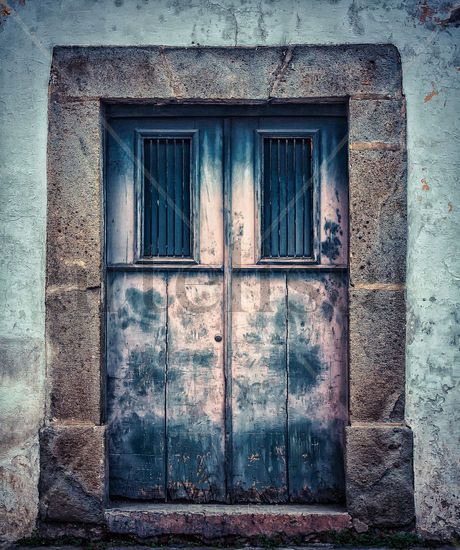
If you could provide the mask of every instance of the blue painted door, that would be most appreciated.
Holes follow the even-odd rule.
[[[112,109],[107,119],[106,162],[106,342],[107,408],[110,497],[168,501],[285,503],[290,502],[335,502],[343,500],[343,434],[347,416],[346,384],[347,280],[347,130],[345,113],[339,107],[277,111],[270,109],[183,108],[179,109]]]

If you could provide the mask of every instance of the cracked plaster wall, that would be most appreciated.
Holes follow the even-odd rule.
[[[47,91],[53,45],[127,45],[162,44],[182,46],[205,45],[286,45],[291,44],[394,43],[401,53],[408,122],[408,193],[409,239],[407,285],[408,306],[407,377],[407,421],[414,431],[417,529],[430,536],[450,537],[459,530],[459,470],[460,400],[459,396],[460,344],[460,265],[458,249],[460,230],[460,194],[459,175],[460,127],[459,90],[460,86],[459,9],[441,0],[378,1],[248,0],[43,0],[1,0],[0,5],[0,40],[2,55],[0,65],[0,164],[1,168],[0,207],[1,236],[0,277],[1,306],[0,321],[0,410],[2,443],[0,453],[0,537],[13,538],[29,533],[34,526],[37,509],[38,452],[37,431],[43,420],[45,387],[44,332],[44,312],[46,189]]]

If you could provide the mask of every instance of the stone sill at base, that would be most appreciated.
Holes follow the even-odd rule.
[[[108,530],[112,534],[134,535],[143,538],[166,535],[175,536],[191,535],[206,539],[214,539],[224,537],[254,537],[261,536],[268,537],[280,534],[287,537],[303,536],[330,531],[341,531],[352,527],[351,517],[343,508],[336,506],[304,505],[227,505],[169,504],[114,504],[104,512]]]

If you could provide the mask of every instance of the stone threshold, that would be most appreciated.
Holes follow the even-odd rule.
[[[286,537],[306,536],[331,531],[338,532],[352,527],[351,517],[341,506],[317,505],[259,505],[191,504],[113,503],[105,511],[106,524],[110,533],[122,535],[133,535],[142,538],[164,536],[192,536],[208,540],[230,537],[271,537],[279,535]]]

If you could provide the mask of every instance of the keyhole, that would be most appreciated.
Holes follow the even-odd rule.
[[[214,338],[216,342],[221,342],[222,340],[222,335],[218,334],[216,334]]]

